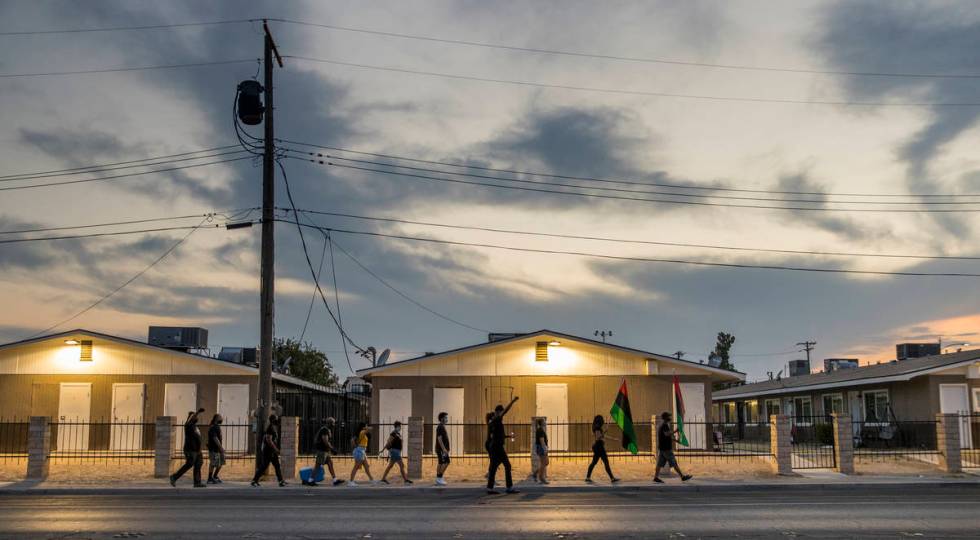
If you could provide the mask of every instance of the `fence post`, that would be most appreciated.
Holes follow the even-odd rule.
[[[960,427],[960,418],[958,414],[945,414],[941,413],[936,415],[937,423],[937,449],[939,453],[939,467],[944,471],[948,473],[962,473]]]
[[[792,463],[791,428],[789,417],[784,415],[770,415],[772,465],[774,472],[780,475],[789,475],[793,474]]]
[[[854,474],[855,470],[854,461],[854,442],[851,417],[845,414],[832,413],[835,459],[836,465],[835,470],[843,474]]]
[[[154,461],[154,478],[167,478],[170,474],[170,465],[174,442],[174,424],[177,418],[169,416],[158,416],[155,422]]]
[[[298,453],[299,439],[299,418],[294,416],[281,417],[280,452],[280,460],[284,479],[290,480],[296,477],[296,465]]]
[[[34,480],[45,480],[49,474],[50,452],[50,417],[44,416],[31,416],[29,420],[28,439],[28,458],[26,479]]]
[[[540,458],[534,451],[536,440],[536,429],[537,421],[541,420],[545,421],[545,429],[547,434],[547,417],[533,416],[531,417],[530,450],[531,457],[530,458],[531,469],[532,473],[537,470],[540,464]]]
[[[656,463],[658,455],[658,446],[657,441],[658,439],[657,434],[659,426],[660,419],[659,415],[651,415],[651,437],[652,461]]]
[[[410,479],[421,479],[423,470],[424,434],[424,421],[422,416],[413,416],[408,418],[408,440],[407,473]]]

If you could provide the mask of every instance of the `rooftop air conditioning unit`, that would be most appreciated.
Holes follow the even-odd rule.
[[[198,349],[206,349],[208,342],[208,329],[197,327],[172,327],[150,326],[148,334],[148,344],[168,348],[181,350]]]

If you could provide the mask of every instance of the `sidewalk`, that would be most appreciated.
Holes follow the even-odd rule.
[[[833,490],[845,490],[858,486],[879,486],[883,489],[906,489],[922,486],[938,487],[943,486],[980,488],[980,476],[968,473],[947,476],[937,475],[915,477],[905,476],[850,476],[828,471],[809,471],[804,474],[762,480],[754,479],[738,480],[714,478],[695,478],[685,484],[675,477],[665,477],[665,484],[655,484],[649,481],[625,481],[613,484],[604,481],[588,484],[581,481],[555,481],[546,486],[527,481],[518,481],[515,486],[525,492],[589,492],[677,490],[698,492],[711,491],[721,492],[771,490],[785,491],[822,489]],[[48,482],[0,482],[0,495],[22,494],[83,495],[102,495],[188,493],[216,496],[223,492],[267,494],[284,491],[294,494],[298,492],[313,493],[369,490],[373,492],[438,491],[462,492],[467,490],[482,493],[485,487],[481,482],[452,482],[444,488],[420,481],[408,486],[394,480],[391,485],[362,482],[356,487],[322,485],[312,488],[296,482],[280,489],[274,481],[267,480],[260,489],[251,487],[248,482],[227,481],[220,485],[210,485],[203,489],[194,489],[186,478],[175,488],[170,486],[166,479],[151,481],[115,482],[101,485]]]

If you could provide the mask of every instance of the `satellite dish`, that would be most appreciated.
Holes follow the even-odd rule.
[[[376,367],[385,365],[390,355],[390,349],[385,349],[376,360],[375,365]]]

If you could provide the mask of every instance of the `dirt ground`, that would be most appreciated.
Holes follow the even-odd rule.
[[[855,473],[862,475],[876,475],[909,476],[932,475],[941,474],[934,457],[932,462],[926,461],[930,458],[924,455],[922,459],[916,459],[904,457],[887,458],[883,459],[879,458],[873,459],[862,456],[855,456]]]

